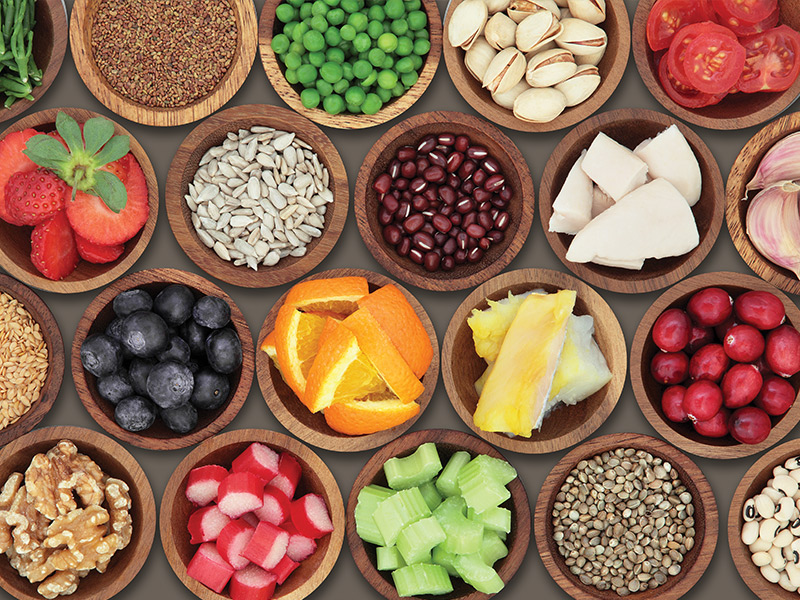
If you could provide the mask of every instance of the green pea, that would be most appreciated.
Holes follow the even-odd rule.
[[[346,79],[342,78],[333,85],[333,89],[335,93],[340,94],[344,94],[349,87],[349,83]]]
[[[415,32],[414,33],[414,37],[417,39],[422,39],[429,40],[430,37],[427,29],[422,29]]]
[[[340,5],[343,10],[348,13],[356,13],[360,10],[360,6],[358,0],[341,0]]]
[[[327,20],[330,25],[338,26],[344,23],[345,17],[345,12],[340,8],[334,8],[328,12],[326,16]]]
[[[284,25],[283,32],[291,41],[294,28],[298,25],[299,21],[291,21]]]
[[[337,46],[341,49],[350,60],[355,60],[354,56],[356,53],[354,52],[352,42],[344,41]]]
[[[294,7],[288,4],[280,4],[276,9],[276,17],[280,22],[284,23],[288,23],[297,18],[298,12]]]
[[[407,89],[411,87],[417,83],[418,79],[418,74],[416,71],[412,71],[408,73],[403,73],[401,76],[401,81],[403,86]]]
[[[321,51],[325,46],[325,40],[323,35],[318,31],[314,30],[310,30],[303,35],[302,41],[305,48],[310,52],[314,52]]]
[[[317,78],[317,68],[311,64],[304,64],[297,69],[297,73],[298,81],[302,84],[313,83]]]
[[[377,43],[379,48],[385,52],[388,53],[394,52],[397,47],[398,43],[398,38],[392,33],[382,33],[378,38]]]
[[[353,46],[355,50],[359,53],[369,51],[372,45],[372,42],[368,34],[364,32],[360,32],[362,33],[358,33],[353,41]]]
[[[368,22],[367,32],[370,38],[377,40],[383,33],[383,24],[378,21],[373,20]]]
[[[345,55],[343,51],[337,48],[328,48],[325,53],[326,58],[326,62],[332,62],[337,63],[341,65],[345,59]]]
[[[350,62],[345,62],[342,64],[343,74],[343,78],[351,82],[354,78],[353,67]]]
[[[398,38],[398,45],[394,53],[399,56],[408,56],[412,54],[413,50],[413,40],[406,36],[402,36]]]
[[[372,115],[375,114],[381,110],[383,103],[381,99],[376,93],[371,93],[366,96],[364,103],[361,105],[361,109],[364,114]]]
[[[325,3],[330,7],[335,7],[339,5],[340,0],[324,0]]]
[[[385,58],[385,54],[380,48],[374,48],[369,51],[368,59],[371,64],[376,67],[381,67]]]
[[[399,97],[403,95],[405,93],[406,89],[402,83],[398,81],[398,83],[392,88],[391,92],[393,97]]]
[[[345,96],[345,101],[349,104],[356,106],[361,106],[366,98],[366,94],[360,87],[352,86],[347,89]]]
[[[322,15],[318,15],[311,18],[311,29],[321,33],[325,33],[329,26],[327,19]]]
[[[383,69],[378,75],[377,82],[379,87],[387,90],[391,90],[398,82],[398,78],[397,74],[393,71],[387,69]]]
[[[383,7],[379,5],[372,5],[369,9],[367,14],[369,19],[374,20],[380,21],[384,21],[386,16],[385,12]]]
[[[414,64],[414,69],[415,71],[419,71],[422,67],[424,63],[424,62],[421,56],[415,54],[410,57],[412,60]]]
[[[292,6],[296,8],[298,8],[302,5],[305,0],[288,0],[288,3]]]
[[[309,59],[309,63],[315,67],[319,68],[324,64],[326,60],[325,53],[320,51],[316,52],[308,53]]]
[[[363,32],[367,30],[368,25],[369,21],[366,15],[362,13],[352,13],[348,18],[347,22],[354,27],[357,32]]]
[[[332,95],[326,96],[323,100],[323,106],[324,110],[330,114],[336,115],[342,112],[345,108],[345,103],[342,97],[333,93]]]
[[[394,65],[395,62],[393,57],[389,55],[387,55],[384,59],[384,60],[381,66],[384,69],[391,69],[395,66]]]
[[[378,70],[373,70],[367,77],[362,80],[362,86],[368,88],[376,82],[378,74]]]
[[[408,32],[409,26],[407,20],[403,19],[396,19],[391,22],[390,27],[390,31],[397,36],[402,36]]]
[[[349,113],[354,114],[360,114],[361,110],[359,106],[347,103],[346,104],[346,109]]]
[[[333,93],[333,86],[329,83],[322,79],[317,79],[315,86],[320,95],[324,97],[329,95]]]
[[[304,23],[300,22],[293,28],[292,33],[292,40],[298,42],[302,42],[304,34],[309,31],[309,27]]]
[[[325,32],[324,36],[326,42],[328,46],[333,47],[337,47],[342,41],[339,29],[336,27],[329,27]]]
[[[421,39],[417,39],[414,44],[414,54],[421,56],[428,54],[431,46],[428,40]]]
[[[295,53],[300,56],[306,55],[306,50],[302,43],[293,41],[289,44],[288,51],[290,53]]]
[[[421,0],[407,0],[403,3],[407,12],[411,12],[416,10],[420,10],[421,6]]]
[[[328,5],[322,0],[315,0],[312,4],[311,10],[312,16],[322,15],[324,16],[330,9]]]
[[[355,38],[357,33],[354,27],[350,24],[344,24],[340,29],[340,34],[343,40],[347,41],[351,41]]]
[[[395,64],[395,68],[398,73],[405,74],[414,71],[414,63],[410,57],[405,57],[398,60]]]
[[[423,11],[416,10],[409,12],[408,17],[407,16],[409,27],[413,30],[419,30],[425,28],[427,25],[427,15]]]
[[[278,54],[283,54],[287,52],[290,44],[290,41],[287,35],[281,33],[273,37],[271,44],[272,51]]]
[[[390,101],[392,97],[390,89],[386,89],[379,86],[375,90],[375,92],[384,104]]]
[[[293,69],[287,69],[285,72],[285,77],[288,82],[293,85],[298,83],[297,71]]]
[[[343,74],[341,65],[331,62],[325,62],[320,69],[320,76],[329,83],[334,84],[343,78]]]
[[[284,63],[289,70],[295,70],[302,65],[302,60],[299,54],[293,53],[295,52],[291,52],[287,54],[286,53]]]
[[[299,8],[299,17],[301,20],[312,17],[312,7],[311,3],[303,3]]]
[[[373,72],[373,68],[372,64],[365,60],[357,60],[353,65],[353,72],[356,78],[362,80],[366,78],[369,74]]]
[[[304,107],[309,108],[315,108],[320,104],[321,98],[319,92],[315,89],[308,88],[302,91],[300,95],[301,101]]]
[[[386,0],[384,8],[387,17],[391,19],[399,19],[405,14],[406,10],[403,0]]]

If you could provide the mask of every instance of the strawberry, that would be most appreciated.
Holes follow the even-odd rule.
[[[109,246],[96,244],[76,234],[75,237],[78,252],[81,258],[89,262],[97,264],[103,264],[115,261],[121,256],[125,249],[124,244]]]
[[[15,173],[31,171],[37,168],[36,164],[23,153],[28,140],[40,132],[33,129],[27,129],[15,132],[6,135],[0,142],[0,218],[9,223],[16,225],[22,225],[10,213],[6,208],[5,191],[6,183]]]
[[[5,202],[7,211],[19,224],[35,226],[51,217],[64,208],[65,202],[71,195],[71,189],[51,171],[43,168],[38,168],[32,171],[23,171],[15,173],[7,182],[5,188]]]
[[[36,226],[33,230],[31,237],[31,260],[35,267],[47,278],[53,280],[60,280],[72,273],[77,266],[80,259],[77,248],[74,235],[64,211],[60,211],[48,220]]]

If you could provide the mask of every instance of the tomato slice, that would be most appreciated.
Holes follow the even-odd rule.
[[[749,23],[733,18],[727,18],[719,17],[721,23],[731,30],[738,37],[742,37],[752,35],[766,31],[778,25],[780,17],[780,8],[778,7],[764,20],[754,23]]]
[[[767,19],[778,7],[778,0],[712,0],[714,10],[723,20],[734,19],[740,22],[752,24]]]
[[[783,91],[792,86],[800,73],[800,34],[784,24],[768,31],[742,39],[741,43],[745,50],[745,64],[737,85],[742,92],[751,93],[762,91],[776,92]]]
[[[687,56],[687,51],[690,45],[698,36],[706,34],[713,34],[719,36],[726,36],[735,41],[736,39],[735,35],[727,28],[712,22],[703,22],[689,25],[680,30],[675,36],[666,56],[668,61],[669,71],[676,80],[685,86],[694,87],[689,80],[686,74],[685,67]]]
[[[667,49],[676,33],[685,26],[702,21],[712,21],[715,17],[715,13],[710,3],[711,0],[657,0],[649,13],[646,30],[648,43],[653,51]]]
[[[695,38],[687,48],[684,68],[689,84],[696,89],[709,94],[716,94],[730,90],[737,82],[743,70],[745,59],[745,49],[736,39],[729,36],[713,33],[703,33]]]
[[[720,102],[727,94],[727,92],[714,95],[704,93],[683,84],[679,82],[669,70],[666,56],[664,56],[659,63],[659,79],[664,90],[671,99],[678,104],[686,108],[699,108],[716,104]]]

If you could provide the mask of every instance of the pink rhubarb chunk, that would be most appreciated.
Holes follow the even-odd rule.
[[[310,556],[316,551],[317,545],[314,540],[299,533],[294,525],[290,522],[283,524],[282,528],[289,534],[289,543],[287,549],[287,557],[296,562],[301,562]]]
[[[189,474],[185,493],[188,500],[199,506],[204,506],[217,499],[218,492],[218,488],[222,480],[228,475],[228,471],[224,467],[217,465],[205,465],[191,470]]]
[[[271,570],[277,577],[277,581],[279,585],[283,584],[292,572],[299,567],[299,563],[292,560],[287,556],[284,556],[282,560]]]
[[[298,461],[290,454],[285,452],[280,454],[278,473],[271,482],[271,484],[281,490],[291,500],[294,496],[297,487],[302,473],[302,468]]]
[[[242,570],[236,571],[231,579],[229,591],[232,600],[270,600],[274,593],[277,581],[277,575],[262,569],[256,565],[251,563]]]
[[[267,485],[264,490],[262,507],[254,511],[255,516],[261,521],[266,521],[274,525],[280,525],[289,518],[290,506],[291,501],[283,491],[273,485]]]
[[[290,509],[291,520],[299,533],[312,539],[317,539],[328,533],[333,532],[333,525],[324,499],[320,495],[310,493],[292,502]]]
[[[187,567],[187,575],[201,583],[219,594],[224,589],[234,572],[234,568],[223,559],[219,553],[214,543],[204,543],[198,549]]]
[[[190,543],[194,544],[215,541],[224,527],[231,521],[229,517],[223,514],[215,504],[197,509],[189,518],[187,527],[191,536]]]
[[[258,476],[248,472],[230,473],[219,485],[218,498],[218,505],[220,510],[231,518],[236,519],[245,514],[262,507],[264,483]]]
[[[251,562],[241,554],[247,545],[255,532],[255,528],[242,519],[238,519],[231,522],[221,531],[217,540],[217,548],[220,554],[233,568],[238,570],[244,568]]]
[[[289,533],[263,520],[258,526],[252,538],[245,548],[243,553],[244,557],[266,570],[272,570],[286,554],[289,540]]]
[[[241,472],[248,471],[260,477],[265,484],[270,482],[278,473],[279,469],[279,455],[266,445],[259,443],[253,443],[233,461],[231,471],[234,472]]]

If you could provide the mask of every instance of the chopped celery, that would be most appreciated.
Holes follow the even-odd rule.
[[[477,462],[478,457],[460,469],[457,480],[461,493],[468,507],[472,508],[478,513],[498,506],[510,498],[511,494],[506,488],[502,480],[498,479],[496,471],[491,464],[484,461]]]
[[[418,487],[423,497],[431,510],[433,510],[442,502],[442,497],[432,481],[429,481]]]
[[[458,451],[453,454],[440,474],[436,481],[436,487],[442,495],[446,497],[456,495],[460,493],[457,481],[458,471],[465,465],[470,462],[471,457],[469,453],[465,451]]]
[[[477,464],[496,478],[501,484],[506,485],[512,481],[517,477],[517,471],[507,461],[484,455],[477,455],[471,462],[474,468]]]
[[[479,554],[474,553],[457,556],[454,562],[455,568],[464,581],[480,592],[490,594],[497,593],[503,589],[504,583],[495,570],[490,566],[483,562]]]
[[[373,519],[383,538],[385,547],[394,545],[401,530],[408,525],[432,514],[418,488],[412,488],[400,491],[380,502],[373,513]]]
[[[385,544],[384,539],[376,525],[373,518],[373,513],[380,502],[396,493],[395,491],[378,485],[367,485],[359,493],[356,507],[354,513],[357,533],[361,539],[367,542],[381,546]]]
[[[494,507],[478,513],[473,509],[468,509],[467,516],[470,520],[483,524],[485,528],[493,531],[497,533],[510,533],[511,529],[511,510],[501,507]]]
[[[456,554],[467,554],[479,552],[483,539],[483,525],[468,520],[465,515],[466,506],[463,499],[459,496],[451,496],[443,501],[433,513],[448,536],[442,544],[443,550]]]
[[[495,532],[485,529],[483,536],[483,540],[479,554],[482,560],[489,566],[493,566],[496,561],[508,556],[508,550],[505,544]]]
[[[384,465],[384,471],[389,487],[396,490],[400,490],[422,485],[424,483],[431,480],[438,474],[442,467],[435,444],[430,442],[421,445],[409,456],[402,458],[390,458]]]
[[[449,593],[454,590],[448,574],[443,566],[426,563],[420,563],[400,568],[392,572],[392,577],[399,597],[427,595],[440,595]]]
[[[397,547],[406,564],[412,564],[430,561],[432,548],[445,541],[446,534],[435,517],[431,516],[415,522],[402,529],[396,540]]]
[[[451,576],[460,577],[454,567],[454,562],[456,555],[445,550],[441,544],[432,549],[432,562],[439,565],[443,566]]]
[[[377,569],[381,571],[392,571],[402,567],[406,564],[396,546],[388,547],[379,546],[376,549]]]

